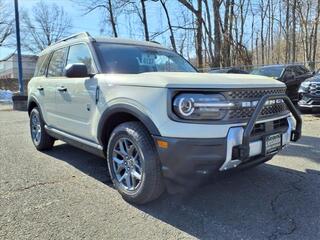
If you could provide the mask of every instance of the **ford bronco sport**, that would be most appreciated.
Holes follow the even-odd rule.
[[[158,198],[165,188],[175,192],[176,188],[170,186],[195,186],[214,173],[249,167],[269,160],[291,141],[297,141],[301,134],[301,119],[294,106],[285,94],[286,88],[284,84],[271,78],[260,76],[232,74],[214,74],[200,73],[182,57],[156,43],[104,38],[94,38],[86,33],[81,33],[59,41],[40,53],[34,76],[28,84],[28,107],[32,140],[36,148],[41,151],[52,148],[54,141],[58,139],[107,159],[108,170],[115,187],[127,201],[142,204]]]

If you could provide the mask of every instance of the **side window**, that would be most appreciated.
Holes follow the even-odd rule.
[[[42,76],[46,75],[47,66],[49,61],[49,59],[48,55],[43,55],[38,58],[36,66],[34,75],[35,77]]]
[[[307,68],[303,66],[299,66],[303,74],[307,74],[311,72],[307,69]]]
[[[296,76],[299,76],[304,74],[304,73],[301,67],[299,66],[295,66],[293,69],[294,72]]]
[[[56,77],[63,76],[64,69],[65,65],[66,53],[66,48],[62,49],[60,49],[54,52],[50,61],[48,71],[48,77]]]
[[[88,73],[93,73],[93,61],[90,52],[89,48],[84,44],[78,44],[76,45],[70,46],[67,62],[67,64],[82,63],[86,65],[88,70]]]
[[[292,80],[292,78],[296,75],[291,67],[289,67],[285,70],[284,75],[284,80]]]

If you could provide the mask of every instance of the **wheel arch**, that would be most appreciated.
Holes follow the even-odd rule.
[[[105,110],[102,115],[99,122],[98,127],[98,140],[102,146],[106,146],[109,138],[114,128],[120,124],[124,122],[131,121],[138,121],[142,123],[146,128],[151,135],[157,136],[161,136],[160,132],[149,116],[148,116],[140,110],[132,105],[124,104],[115,104]]]
[[[29,117],[30,115],[30,114],[33,108],[38,107],[38,108],[40,112],[41,115],[41,109],[39,104],[37,100],[35,99],[37,98],[35,98],[31,96],[32,97],[29,97],[27,104],[27,109]]]

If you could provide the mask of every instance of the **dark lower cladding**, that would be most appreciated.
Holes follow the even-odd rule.
[[[157,146],[157,140],[162,140],[168,142],[168,148],[163,148],[157,147],[162,167],[163,176],[170,184],[174,183],[184,188],[187,187],[195,187],[214,175],[218,175],[222,172],[218,171],[226,159],[226,154],[227,138],[208,139],[188,139],[174,138],[154,137]],[[250,159],[237,167],[241,169],[270,160],[272,156],[267,157],[261,156]]]

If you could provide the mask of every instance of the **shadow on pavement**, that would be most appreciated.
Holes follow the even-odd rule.
[[[286,149],[279,154],[286,156],[300,157],[320,164],[320,138],[308,136],[304,136],[296,143],[291,143],[291,147]]]
[[[320,209],[320,172],[314,170],[305,172],[301,172],[268,164],[264,164],[258,167],[219,179],[188,194],[180,195],[172,195],[164,194],[159,200],[143,206],[135,206],[140,210],[180,230],[200,239],[286,239],[320,239],[320,221],[319,217]],[[106,184],[107,178],[105,160],[63,143],[55,147],[52,151],[46,152],[51,156],[68,163],[88,175]],[[307,145],[315,140],[304,136],[301,145]],[[302,156],[304,151],[310,151],[311,147],[304,147],[297,150]],[[320,162],[312,155],[311,160]],[[287,151],[287,155],[293,154]]]

